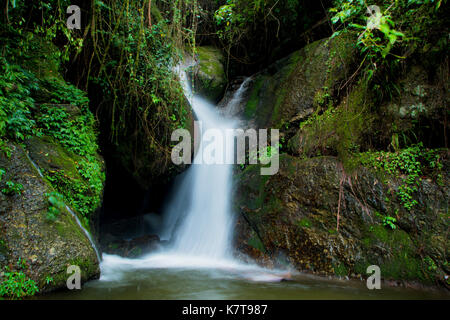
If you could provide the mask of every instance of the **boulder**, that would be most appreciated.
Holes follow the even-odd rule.
[[[0,157],[0,168],[4,169],[5,173],[0,183],[0,187],[4,188],[7,181],[11,181],[22,186],[22,192],[9,194],[0,193],[0,268],[7,266],[15,270],[19,259],[24,262],[26,266],[25,274],[36,282],[41,292],[66,287],[67,273],[67,266],[76,265],[80,267],[82,280],[84,282],[90,279],[98,278],[100,273],[98,260],[95,252],[90,242],[71,214],[65,207],[61,207],[57,218],[53,221],[48,219],[47,214],[50,205],[49,200],[49,194],[56,191],[42,175],[31,161],[23,147],[16,144],[8,143],[11,154],[9,158],[2,153]]]
[[[331,39],[322,39],[305,46],[304,48],[277,62],[252,78],[247,100],[243,104],[242,116],[253,122],[253,126],[259,128],[279,128],[292,122],[300,122],[312,114],[319,106],[326,105],[333,95],[337,95],[347,79],[353,72],[355,59],[357,52],[353,39],[346,35],[342,35]]]
[[[442,187],[430,179],[424,179],[414,197],[418,200],[418,205],[410,211],[405,210],[396,196],[400,181],[394,178],[379,174],[360,166],[351,174],[344,171],[341,163],[334,157],[317,157],[304,160],[284,154],[280,156],[280,169],[278,174],[271,176],[262,176],[258,165],[252,165],[236,176],[235,209],[238,214],[236,225],[236,246],[239,251],[266,265],[291,265],[300,270],[326,275],[357,277],[366,274],[366,268],[370,265],[379,265],[383,279],[416,280],[426,282],[439,281],[445,283],[445,276],[448,272],[448,221],[449,173],[446,168]],[[386,216],[396,217],[396,228],[392,229],[382,219]]]
[[[205,46],[201,47],[197,47],[195,59],[196,63],[189,71],[190,78],[194,80],[194,91],[203,96],[212,102],[215,103],[219,102],[224,95],[227,84],[227,78],[224,66],[225,59],[221,50],[217,48],[209,46]]]
[[[293,137],[288,139],[287,150],[292,155],[311,157],[323,155],[337,155],[342,159],[349,157],[349,153],[360,147],[367,147],[369,139],[366,138],[374,131],[372,125],[376,117],[370,112],[373,105],[373,95],[365,82],[360,82],[352,87],[347,95],[344,96],[337,107],[331,107],[321,113],[315,113],[307,120],[300,124],[299,129],[294,128],[289,129],[292,131],[297,130]]]

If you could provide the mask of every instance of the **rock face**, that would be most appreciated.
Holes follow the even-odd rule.
[[[355,46],[351,38],[341,36],[331,39],[322,39],[308,45],[302,49],[277,62],[264,71],[253,77],[247,100],[243,108],[243,116],[252,122],[254,127],[263,128],[279,128],[284,125],[306,119],[310,115],[321,105],[326,105],[331,96],[339,91],[341,86],[345,84],[346,78],[351,75],[356,53]]]
[[[0,192],[0,267],[8,266],[12,269],[16,268],[19,258],[26,263],[27,267],[25,272],[31,279],[35,280],[41,292],[65,287],[68,276],[66,272],[69,265],[78,265],[81,270],[82,282],[98,277],[100,272],[96,254],[88,239],[73,217],[65,208],[61,208],[56,221],[51,221],[46,217],[50,206],[48,194],[56,190],[43,178],[28,157],[23,147],[15,144],[8,144],[11,151],[11,158],[0,155],[0,167],[4,168],[6,172],[1,182],[1,188],[5,186],[6,180],[23,185],[23,191],[19,194],[6,195]],[[52,279],[48,284],[48,279]]]
[[[194,78],[194,90],[214,103],[217,103],[224,95],[227,84],[227,79],[224,66],[225,59],[220,49],[214,47],[206,46],[204,47],[196,47],[197,52],[196,59],[197,64],[190,70],[189,74],[192,80]]]
[[[237,176],[236,199],[236,212],[238,212],[236,245],[240,251],[266,264],[290,264],[299,269],[329,275],[349,276],[365,275],[368,265],[379,265],[383,278],[429,281],[441,281],[445,283],[444,276],[450,271],[448,267],[448,199],[450,195],[447,171],[444,186],[440,188],[436,183],[424,180],[417,194],[419,204],[410,212],[406,211],[392,193],[399,188],[399,184],[395,179],[380,177],[365,168],[360,168],[351,174],[345,174],[338,160],[333,157],[317,157],[303,160],[283,154],[280,159],[280,172],[273,176],[261,176],[258,166],[251,166]],[[392,229],[384,225],[382,216],[391,215],[397,218],[397,229]]]
[[[446,130],[449,131],[450,127],[444,116],[447,111],[450,100],[446,86],[448,82],[448,66],[444,63],[437,67],[435,67],[420,65],[415,65],[409,66],[404,76],[400,79],[396,85],[398,95],[388,102],[380,106],[380,113],[383,121],[380,121],[380,131],[384,131],[388,137],[396,133],[401,132],[414,131],[419,139],[429,140],[431,144],[440,142],[444,145],[445,134],[441,134]],[[424,131],[417,127],[422,124],[425,124],[431,128],[436,128],[427,132],[425,137]]]
[[[446,94],[439,85],[442,81],[438,79],[432,82],[422,67],[412,66],[399,83],[403,93],[398,97],[384,100],[384,105],[376,105],[376,92],[369,88],[363,77],[357,77],[357,51],[354,46],[355,39],[340,36],[332,39],[319,40],[273,65],[266,70],[252,77],[246,97],[240,107],[240,115],[248,121],[243,127],[264,128],[279,128],[282,146],[279,172],[272,176],[261,176],[259,165],[251,165],[235,174],[236,247],[239,251],[265,265],[290,265],[300,270],[321,274],[354,277],[366,276],[366,268],[371,265],[379,265],[383,279],[408,280],[449,285],[448,214],[449,181],[448,154],[443,153],[439,179],[434,175],[424,176],[411,196],[418,204],[406,210],[399,195],[405,176],[391,176],[387,172],[363,167],[360,162],[353,162],[361,150],[373,150],[374,145],[383,150],[389,143],[393,133],[414,128],[414,120],[425,119],[430,123],[443,121],[441,105],[446,105]],[[433,137],[434,133],[422,132],[422,137]],[[389,218],[395,219],[395,224],[389,224]]]

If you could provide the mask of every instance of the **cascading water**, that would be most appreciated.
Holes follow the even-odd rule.
[[[237,276],[256,281],[278,281],[282,278],[273,272],[269,274],[263,269],[255,265],[248,265],[234,259],[231,246],[232,236],[233,215],[231,211],[232,164],[209,164],[211,159],[204,155],[203,149],[209,148],[211,144],[218,143],[216,150],[222,149],[223,157],[213,156],[214,160],[222,159],[226,163],[233,163],[234,155],[234,144],[208,140],[201,134],[210,129],[218,130],[227,141],[227,129],[235,129],[237,122],[225,116],[234,114],[244,92],[244,87],[249,82],[245,80],[225,108],[220,112],[211,103],[192,92],[185,70],[186,66],[180,66],[176,68],[185,93],[201,125],[199,129],[201,138],[191,167],[178,179],[179,183],[165,213],[164,227],[160,235],[161,240],[170,240],[171,245],[162,251],[153,253],[142,258],[130,259],[108,254],[103,254],[101,281],[118,281],[127,273],[138,269],[187,268],[198,269],[213,268],[223,270]]]
[[[199,152],[195,155],[194,161],[177,191],[178,196],[173,199],[174,205],[169,208],[167,215],[171,220],[173,226],[175,218],[181,217],[182,221],[175,234],[172,252],[187,255],[216,259],[231,258],[230,244],[231,240],[231,228],[233,221],[230,209],[230,200],[232,177],[232,168],[230,164],[202,164],[205,160],[202,151],[206,143],[201,138],[198,148]],[[180,79],[187,97],[201,125],[201,134],[208,129],[220,130],[225,137],[227,129],[234,129],[235,122],[220,116],[214,105],[202,98],[193,94],[186,74],[183,70],[179,70]],[[234,146],[224,144],[223,156],[233,156]],[[173,227],[171,226],[169,231],[173,232]],[[209,143],[217,143],[216,140]]]

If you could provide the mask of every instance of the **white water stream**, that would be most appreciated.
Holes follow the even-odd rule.
[[[226,259],[232,256],[230,247],[232,232],[233,216],[230,209],[231,200],[232,166],[228,164],[201,164],[208,160],[203,157],[204,147],[210,143],[217,143],[217,141],[207,142],[205,138],[200,140],[198,150],[195,156],[194,161],[182,183],[176,190],[182,196],[179,198],[175,197],[176,207],[169,207],[167,216],[173,218],[182,217],[181,225],[174,231],[175,237],[172,251],[176,253],[209,259]],[[179,73],[184,91],[201,125],[201,135],[209,129],[219,130],[225,138],[225,129],[234,129],[235,122],[220,116],[214,105],[197,95],[193,94],[186,74],[182,69]],[[224,157],[233,155],[234,145],[221,145]]]

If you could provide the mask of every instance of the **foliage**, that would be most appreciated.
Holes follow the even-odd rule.
[[[17,0],[13,1],[7,1],[5,8],[6,15],[4,23],[9,32],[14,32],[17,36],[15,39],[14,47],[22,49],[17,51],[17,60],[23,60],[28,54],[32,46],[31,37],[38,36],[48,41],[53,41],[57,39],[62,48],[54,53],[61,62],[68,61],[72,50],[79,52],[83,46],[83,41],[81,34],[67,28],[66,23],[67,17],[66,10],[73,3],[69,0],[44,0],[34,1]]]
[[[54,282],[54,278],[50,276],[46,276],[46,277],[45,281],[47,285]]]
[[[6,195],[21,194],[23,190],[23,186],[19,183],[16,183],[12,181],[8,181],[5,183],[6,187],[1,190],[2,193]]]
[[[52,192],[52,193],[47,194],[49,206],[46,215],[47,220],[50,221],[54,222],[65,208],[65,206],[64,199],[62,195],[56,192]]]
[[[33,3],[17,1],[15,8],[9,8],[7,24],[0,24],[1,47],[3,55],[0,59],[0,138],[0,149],[8,155],[9,151],[6,146],[6,139],[19,143],[32,136],[48,136],[53,138],[69,152],[79,157],[78,172],[85,181],[76,181],[81,185],[88,185],[88,188],[75,187],[80,193],[74,194],[66,189],[57,188],[62,184],[57,178],[49,179],[57,190],[67,198],[69,204],[86,218],[99,206],[104,178],[101,161],[97,158],[98,146],[95,128],[97,124],[89,108],[89,100],[86,93],[63,80],[58,68],[76,48],[80,49],[81,43],[79,39],[75,39],[78,31],[69,31],[65,25],[66,17],[65,9],[71,4],[67,1],[40,1]],[[30,19],[25,26],[22,17],[25,13]],[[57,216],[56,212],[51,212],[48,217],[52,219]],[[67,183],[67,177],[61,175],[60,179]],[[78,200],[82,197],[83,201]]]
[[[43,135],[54,137],[59,142],[68,150],[78,155],[86,157],[93,157],[98,149],[97,138],[92,128],[95,127],[95,122],[92,113],[88,110],[86,105],[81,107],[82,111],[81,114],[71,117],[63,106],[57,105],[50,105],[44,104],[40,106],[40,112],[36,117],[36,121],[39,127],[38,132]]]
[[[435,272],[437,270],[437,266],[435,262],[428,256],[427,255],[424,259],[424,261],[427,267],[427,270],[431,272]]]
[[[150,129],[160,122],[172,123],[171,117],[176,119],[176,125],[183,127],[185,123],[186,112],[183,108],[183,98],[182,91],[171,70],[177,59],[176,52],[173,44],[167,36],[166,21],[161,21],[147,29],[144,19],[144,6],[136,1],[114,1],[103,7],[94,8],[97,19],[97,23],[92,33],[96,59],[98,63],[98,69],[92,70],[90,78],[103,90],[104,97],[108,105],[112,105],[111,113],[111,134],[116,143],[119,137],[128,134],[130,116],[137,117],[131,121],[138,123],[138,127],[148,135],[148,142],[156,148],[168,136],[164,134],[158,135],[157,128]],[[121,14],[126,7],[127,15]],[[103,47],[107,50],[97,50]]]
[[[395,230],[397,227],[395,223],[397,222],[397,219],[394,217],[381,215],[381,214],[377,212],[376,215],[381,218],[383,226],[388,227],[393,230]]]
[[[101,194],[104,178],[104,172],[103,174],[95,162],[90,165],[94,168],[91,172],[83,166],[78,168],[80,175],[86,180],[84,181],[68,176],[68,174],[62,170],[60,171],[48,172],[44,173],[46,177],[60,193],[64,195],[64,197],[75,211],[79,213],[84,217],[83,222],[86,227],[89,223],[89,215],[101,205]]]
[[[357,34],[357,45],[363,57],[361,65],[364,72],[368,75],[367,80],[370,81],[375,74],[379,76],[377,88],[383,90],[390,87],[389,79],[395,77],[400,62],[414,51],[410,49],[425,45],[430,40],[427,35],[440,32],[439,25],[439,9],[445,0],[407,0],[391,1],[387,0],[372,2],[367,2],[363,0],[334,0],[334,7],[329,10],[334,16],[330,19],[334,26],[333,37],[343,32],[352,32]]]
[[[402,182],[397,191],[397,195],[403,205],[407,210],[411,210],[418,203],[413,194],[417,192],[423,175],[427,171],[437,170],[436,179],[442,179],[441,171],[443,166],[441,161],[441,157],[438,150],[433,150],[425,149],[421,143],[408,148],[394,152],[386,152],[382,151],[361,153],[360,160],[363,165],[387,172],[389,174],[400,178]]]
[[[0,76],[0,140],[4,137],[21,141],[33,133],[35,123],[31,116],[30,110],[34,102],[30,95],[32,90],[37,88],[37,81],[34,75],[24,70],[20,66],[13,64],[9,64],[5,57],[0,57],[0,67],[1,71]]]
[[[100,198],[103,187],[104,175],[100,161],[97,157],[98,146],[96,133],[94,130],[96,123],[94,118],[88,107],[89,100],[84,92],[69,84],[59,79],[51,78],[37,79],[35,75],[19,66],[11,63],[4,58],[0,58],[0,65],[4,72],[0,76],[0,105],[0,139],[9,139],[19,142],[33,135],[52,137],[68,151],[84,158],[78,163],[77,170],[86,182],[78,181],[75,186],[67,186],[67,176],[48,176],[49,180],[53,183],[57,190],[67,197],[69,204],[86,218],[100,205]],[[10,194],[19,192],[21,186],[8,182],[4,192]],[[49,217],[50,221],[57,216],[55,212],[50,212]],[[60,188],[63,184],[65,188]]]
[[[179,51],[184,50],[184,41],[189,39],[196,46],[192,38],[193,31],[185,17],[192,14],[185,9],[196,10],[196,0],[176,0],[164,13],[168,18],[155,19],[150,27],[147,15],[148,1],[122,0],[120,1],[94,1],[90,9],[93,16],[93,23],[85,42],[85,50],[81,53],[86,59],[81,59],[76,67],[87,71],[77,79],[86,90],[95,92],[96,113],[100,120],[104,136],[108,138],[125,167],[139,176],[141,170],[155,172],[164,172],[171,163],[169,149],[171,132],[177,128],[188,126],[189,109],[181,87],[173,69],[180,59]],[[152,15],[156,9],[153,2]]]
[[[31,296],[36,294],[39,290],[37,286],[35,281],[31,279],[23,272],[27,267],[25,261],[19,258],[17,263],[17,267],[18,271],[11,271],[9,267],[5,267],[5,271],[3,273],[3,277],[0,273],[0,297],[5,297],[13,299],[21,299],[27,296]]]
[[[351,159],[354,153],[359,152],[364,137],[364,133],[371,128],[372,116],[369,111],[371,104],[371,96],[365,85],[360,82],[341,103],[337,108],[330,101],[327,107],[322,113],[320,108],[317,108],[315,113],[306,120],[299,124],[300,132],[300,136],[298,140],[302,142],[298,146],[294,146],[302,156],[307,156],[336,155],[343,164],[345,169],[350,169],[349,159]]]

